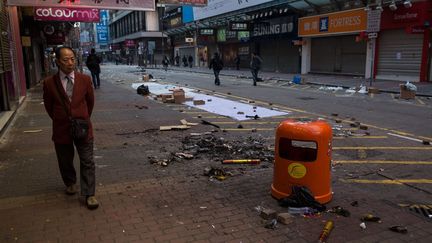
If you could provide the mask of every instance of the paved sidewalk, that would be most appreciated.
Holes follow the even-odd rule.
[[[370,80],[362,77],[358,77],[338,75],[312,74],[300,75],[306,80],[307,84],[323,86],[339,86],[345,88],[359,87],[361,85],[370,86]],[[378,88],[381,92],[394,93],[400,93],[400,84],[404,84],[406,82],[386,80],[373,80],[372,87]],[[264,81],[273,80],[288,81],[286,82],[292,81],[297,74],[280,73],[270,72],[260,72],[259,75]],[[249,69],[243,69],[239,70],[231,69],[225,69],[221,71],[220,75],[232,76],[236,77],[247,78],[252,80],[252,76]],[[418,82],[414,83],[417,87],[416,95],[419,96],[432,97],[432,82]],[[170,66],[168,69],[213,74],[212,70],[204,67],[192,67],[194,68]],[[153,67],[149,67],[150,70]]]
[[[79,197],[64,195],[51,138],[51,122],[43,108],[41,86],[33,88],[17,115],[0,147],[0,242],[247,242],[316,242],[326,220],[331,219],[335,222],[335,228],[329,238],[329,242],[432,242],[432,230],[431,223],[381,199],[357,186],[340,183],[337,179],[344,173],[341,169],[334,172],[333,183],[334,198],[328,207],[339,205],[351,210],[351,217],[342,217],[328,212],[316,217],[295,217],[290,225],[277,224],[276,229],[267,229],[255,209],[258,205],[286,213],[270,195],[273,172],[273,164],[233,167],[242,172],[223,181],[214,181],[203,175],[204,168],[212,166],[220,166],[220,162],[215,162],[202,157],[191,160],[175,161],[164,167],[149,162],[149,156],[163,157],[177,151],[182,145],[181,140],[192,132],[210,131],[212,127],[200,125],[185,131],[159,132],[158,126],[179,124],[180,119],[185,118],[191,122],[200,122],[191,116],[175,110],[168,106],[138,95],[130,88],[124,88],[114,83],[103,82],[100,89],[96,90],[96,105],[93,119],[95,131],[95,153],[97,181],[97,195],[101,204],[98,210],[89,211]],[[384,223],[367,223],[367,230],[361,230],[359,218],[366,213],[372,213],[380,216]],[[390,232],[387,227],[399,224],[408,225],[408,235]],[[236,138],[234,134],[218,132],[215,136],[230,139]],[[358,207],[349,206],[354,199],[360,203]],[[245,133],[241,138],[258,135],[255,133]]]

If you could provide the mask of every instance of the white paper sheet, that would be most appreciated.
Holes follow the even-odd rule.
[[[181,88],[185,91],[185,95],[191,97],[195,100],[201,100],[205,101],[205,105],[194,105],[193,101],[189,101],[185,102],[185,105],[203,110],[223,116],[227,116],[240,121],[252,119],[256,115],[261,118],[276,116],[288,115],[290,113],[274,110],[268,109],[263,107],[247,104],[240,102],[195,92],[191,89],[177,86],[173,85],[166,85],[150,82],[143,83],[135,83],[131,85],[135,89],[139,86],[143,84],[148,86],[150,92],[157,95],[162,94],[170,93],[172,89],[177,88]],[[239,112],[244,114],[238,114]],[[245,117],[250,115],[251,117]]]

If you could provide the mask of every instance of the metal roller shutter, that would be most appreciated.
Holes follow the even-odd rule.
[[[423,39],[423,34],[408,34],[402,29],[400,30],[389,30],[380,32],[379,37],[379,47],[377,71],[376,79],[398,80],[403,81],[419,81],[421,63]]]
[[[0,73],[10,71],[12,70],[12,63],[10,51],[9,33],[10,33],[8,26],[9,21],[8,20],[8,15],[5,7],[3,3],[2,2],[0,9],[0,47],[1,51],[0,52]],[[3,33],[7,33],[8,34],[3,34]]]
[[[366,62],[366,48],[367,50],[366,42],[355,42],[355,36],[350,35],[348,36],[322,37],[312,39],[311,58],[311,72],[320,73],[333,73],[353,75],[364,75]]]
[[[276,71],[284,73],[295,73],[299,72],[299,54],[298,47],[292,45],[290,39],[283,39],[279,39],[264,41],[260,43],[261,48],[260,50],[260,54],[263,59],[263,65],[262,69],[265,71]]]

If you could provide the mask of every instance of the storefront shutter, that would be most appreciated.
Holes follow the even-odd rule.
[[[376,78],[381,79],[405,81],[419,81],[421,62],[422,52],[423,34],[407,34],[403,28],[399,30],[389,30],[380,32],[377,72]]]
[[[313,38],[312,41],[311,56],[312,54],[311,63],[311,73],[332,73],[352,75],[364,75],[366,62],[366,42],[355,42],[355,36],[350,35],[348,36],[341,36],[327,37]]]
[[[11,46],[9,40],[9,34],[10,32],[8,26],[9,21],[8,20],[8,16],[7,11],[4,5],[2,4],[1,3],[0,14],[0,63],[0,72],[4,72],[11,71],[12,69],[12,63],[10,51]]]

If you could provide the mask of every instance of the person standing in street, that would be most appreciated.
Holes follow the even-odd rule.
[[[95,165],[93,155],[93,135],[92,124],[90,120],[94,105],[94,93],[91,78],[87,75],[75,71],[76,65],[76,56],[73,50],[69,47],[62,46],[56,49],[56,61],[58,68],[57,74],[46,78],[43,83],[43,97],[45,109],[52,121],[52,139],[54,143],[59,167],[62,178],[66,188],[65,193],[69,195],[73,195],[77,193],[77,186],[76,171],[73,164],[74,156],[74,145],[77,151],[80,161],[80,181],[81,195],[86,198],[86,206],[90,209],[96,209],[99,205],[95,195]],[[83,138],[78,139],[71,136],[72,121],[77,121],[79,120],[87,125],[87,133],[84,133]]]
[[[215,85],[220,85],[220,81],[219,76],[220,71],[223,69],[223,62],[220,57],[218,53],[214,53],[214,57],[212,58],[210,63],[209,65],[209,69],[213,69],[215,77]]]
[[[169,64],[169,60],[167,56],[164,56],[163,61],[162,59],[162,64],[164,68],[164,69],[167,73],[168,66]]]
[[[234,62],[236,66],[236,70],[239,70],[241,60],[239,55],[237,54],[238,55],[234,58]]]
[[[192,55],[189,55],[188,59],[189,67],[192,68],[193,64],[193,59]]]
[[[183,55],[182,62],[183,62],[183,66],[186,67],[187,67],[188,63],[187,64],[187,59],[185,55]]]
[[[176,53],[175,60],[175,64],[177,67],[180,66],[180,56],[177,54]]]
[[[261,68],[261,67],[263,60],[254,52],[251,57],[250,66],[253,79],[253,84],[254,86],[258,85],[256,84],[259,78],[258,77],[258,73]]]
[[[100,88],[100,76],[99,78],[100,72],[100,65],[101,61],[99,57],[96,55],[95,50],[93,47],[91,50],[91,54],[87,57],[86,64],[91,73],[92,78],[94,87],[96,90],[96,88]]]

